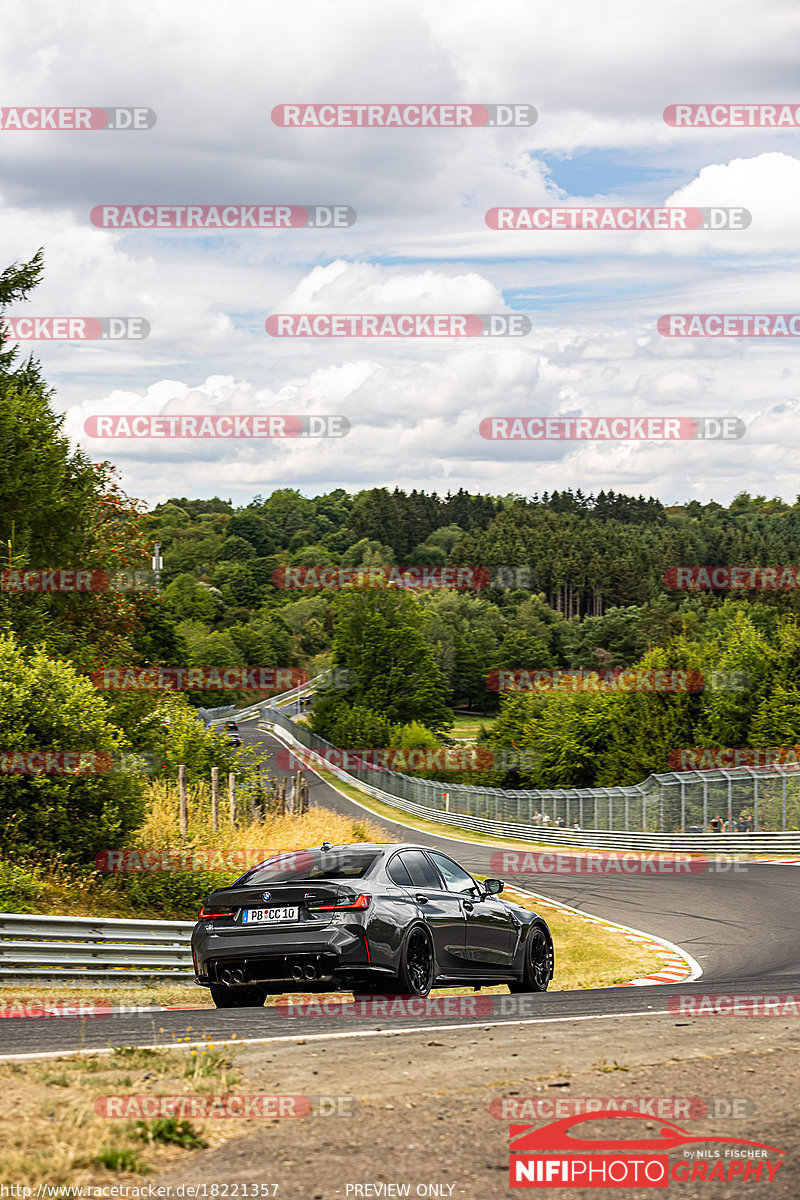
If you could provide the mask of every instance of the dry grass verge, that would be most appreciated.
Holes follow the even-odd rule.
[[[241,1077],[228,1055],[210,1046],[196,1053],[119,1048],[111,1057],[95,1058],[70,1056],[54,1061],[24,1063],[0,1061],[0,1083],[6,1100],[0,1111],[0,1177],[5,1182],[23,1183],[35,1189],[39,1183],[85,1185],[116,1183],[142,1184],[142,1175],[180,1161],[188,1150],[217,1146],[263,1122],[252,1120],[190,1120],[173,1118],[139,1121],[101,1117],[94,1111],[95,1100],[106,1095],[171,1095],[225,1094],[236,1089]]]

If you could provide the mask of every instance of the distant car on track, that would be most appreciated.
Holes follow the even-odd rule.
[[[226,721],[223,727],[223,732],[231,745],[235,747],[241,747],[243,743],[239,731],[239,727],[236,721]]]
[[[213,892],[203,905],[191,939],[197,984],[208,986],[217,1008],[261,1006],[267,994],[283,992],[288,984],[302,982],[304,989],[426,996],[435,987],[507,985],[512,992],[546,991],[553,974],[554,954],[550,931],[542,916],[500,897],[504,884],[492,878],[480,883],[444,852],[417,845],[359,843],[334,847],[325,842],[322,847],[278,854],[246,872],[230,886]]]

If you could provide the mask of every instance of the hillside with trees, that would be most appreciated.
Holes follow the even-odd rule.
[[[573,491],[498,496],[372,488],[353,493],[341,488],[312,498],[285,487],[235,508],[227,499],[173,497],[151,508],[122,492],[111,463],[96,464],[70,445],[37,362],[0,343],[0,537],[4,571],[79,566],[107,574],[147,568],[155,541],[161,543],[164,563],[159,587],[98,589],[87,595],[0,588],[0,745],[6,753],[27,745],[106,753],[153,752],[167,765],[188,757],[190,770],[232,766],[231,749],[194,718],[196,707],[254,700],[248,692],[100,691],[92,681],[97,670],[173,666],[215,668],[344,668],[352,687],[319,698],[310,717],[316,731],[342,746],[437,746],[452,728],[454,708],[486,715],[488,747],[526,750],[528,766],[468,778],[498,786],[559,786],[628,783],[669,767],[669,752],[684,746],[768,746],[800,743],[798,599],[795,590],[678,591],[665,583],[665,572],[680,565],[782,565],[800,562],[800,504],[741,493],[729,506],[693,501],[667,508],[655,497]],[[6,847],[57,846],[77,856],[124,839],[142,811],[141,779],[112,772],[91,782],[10,773],[0,774],[0,828]],[[499,693],[486,683],[497,670],[613,669],[634,666],[740,673],[744,687],[673,693]],[[348,568],[477,567],[487,571],[486,585],[468,590],[352,585],[341,590],[281,587],[287,566]],[[25,299],[42,274],[41,256],[0,275],[0,310]]]

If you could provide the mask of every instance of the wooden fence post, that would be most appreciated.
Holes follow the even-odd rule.
[[[235,784],[235,776],[234,772],[229,772],[228,779],[229,808],[230,810],[230,823],[233,828],[236,824],[236,807]]]
[[[219,767],[213,767],[211,771],[211,805],[212,827],[213,832],[217,833],[219,829]]]
[[[258,773],[259,786],[258,791],[259,808],[262,821],[266,819],[268,812],[268,807],[269,799],[264,778],[264,769],[263,764],[259,764]]]
[[[178,768],[179,799],[180,805],[180,834],[182,842],[185,842],[188,832],[188,803],[186,777],[186,765],[180,764]]]
[[[286,815],[286,787],[287,781],[285,776],[279,781],[278,788],[278,815],[282,817]]]

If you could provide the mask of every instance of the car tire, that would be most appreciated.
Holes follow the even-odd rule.
[[[436,965],[432,938],[426,926],[418,923],[408,930],[401,945],[399,968],[394,981],[390,982],[386,989],[387,994],[426,997],[432,989],[436,973]]]
[[[265,999],[265,992],[257,986],[231,988],[223,984],[211,984],[209,989],[216,1008],[263,1007]]]
[[[547,935],[541,926],[535,925],[531,930],[527,939],[522,980],[508,985],[511,993],[545,992],[552,977],[552,951]]]

